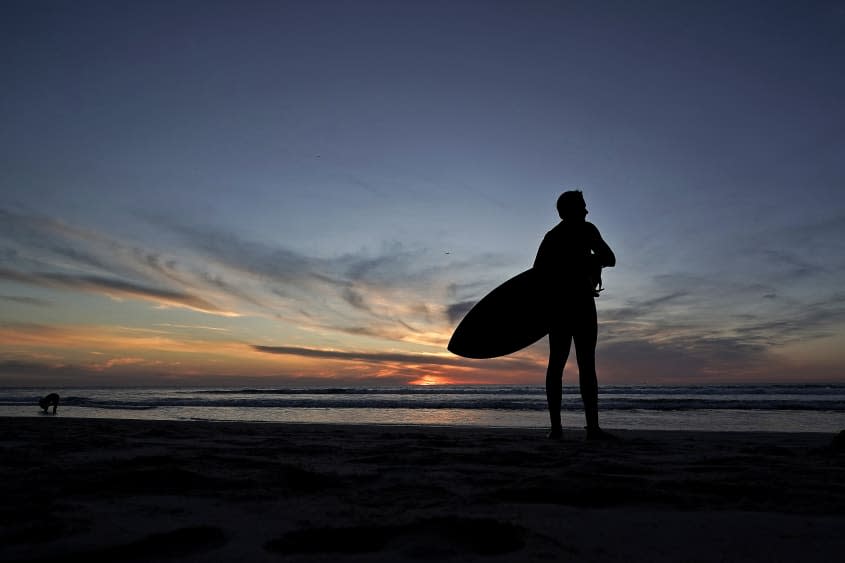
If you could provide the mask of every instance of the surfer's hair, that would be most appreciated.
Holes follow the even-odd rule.
[[[585,201],[581,190],[572,190],[561,193],[557,201],[557,210],[561,218],[572,214],[572,211],[582,210],[585,205]]]

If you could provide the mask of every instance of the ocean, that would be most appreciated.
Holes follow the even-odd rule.
[[[58,415],[64,417],[128,419],[362,424],[510,427],[545,428],[548,424],[544,388],[540,386],[414,386],[394,388],[91,388],[50,389],[62,395]],[[602,427],[612,429],[642,429],[738,431],[835,432],[845,429],[845,384],[824,385],[733,385],[687,386],[607,385],[600,388],[600,414]],[[0,388],[0,416],[43,416],[36,403],[46,391],[29,388]],[[575,429],[584,425],[583,412],[577,386],[564,386],[563,426]]]

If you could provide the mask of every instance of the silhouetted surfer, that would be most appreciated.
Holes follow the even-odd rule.
[[[597,337],[597,318],[594,298],[598,293],[601,268],[615,266],[615,256],[594,225],[584,220],[588,213],[582,191],[565,191],[557,200],[557,209],[562,221],[546,234],[538,250],[534,265],[535,270],[540,272],[547,286],[550,304],[554,312],[554,318],[549,335],[550,354],[546,377],[546,391],[551,423],[550,438],[559,439],[562,433],[561,420],[562,379],[564,367],[573,341],[575,345],[581,395],[585,407],[587,438],[591,440],[612,439],[610,435],[600,429],[598,421],[598,390],[595,366],[595,352]]]

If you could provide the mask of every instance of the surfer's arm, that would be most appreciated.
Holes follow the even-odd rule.
[[[597,228],[591,224],[592,230],[592,239],[591,249],[599,263],[600,267],[614,267],[616,263],[616,259],[614,253],[601,236]]]

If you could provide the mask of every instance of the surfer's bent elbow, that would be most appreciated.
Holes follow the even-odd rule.
[[[597,256],[600,263],[601,267],[614,267],[616,264],[616,259],[614,253],[601,236],[598,230],[594,225],[590,224],[593,230],[593,234],[595,238],[594,243],[595,247],[593,250]]]

